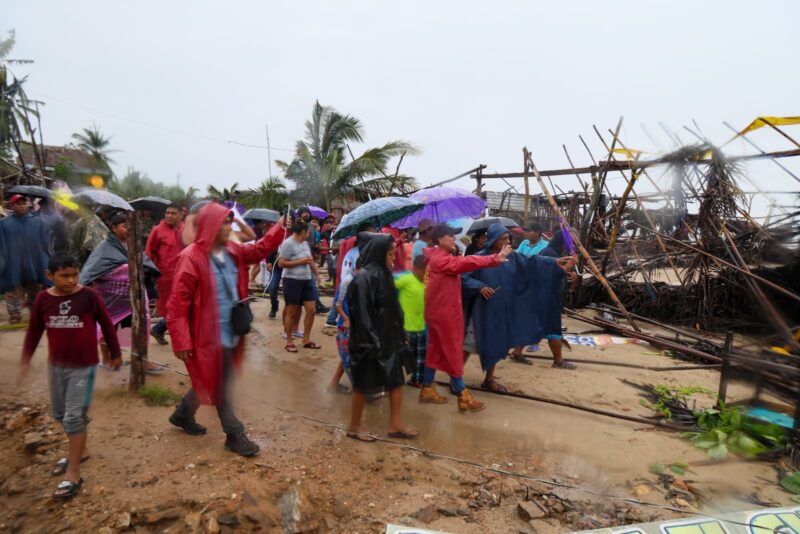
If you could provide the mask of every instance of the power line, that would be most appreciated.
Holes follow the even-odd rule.
[[[29,90],[30,93],[36,94],[51,100],[91,112],[134,124],[175,134],[187,136],[210,141],[217,142],[249,148],[268,150],[270,149],[288,152],[294,152],[293,149],[262,145],[249,144],[234,140],[225,139],[176,129],[125,117],[99,110],[37,91]]]

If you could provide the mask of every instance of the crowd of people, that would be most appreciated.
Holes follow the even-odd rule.
[[[325,326],[335,328],[339,362],[327,390],[353,396],[347,437],[372,442],[376,437],[361,425],[365,404],[389,397],[388,436],[398,439],[415,439],[419,432],[402,420],[402,385],[419,388],[419,402],[445,405],[449,400],[435,388],[436,371],[446,374],[459,412],[476,412],[486,408],[464,384],[464,366],[471,354],[477,354],[484,374],[481,389],[505,391],[494,375],[497,365],[506,358],[524,364],[523,348],[547,339],[557,368],[574,369],[561,355],[561,298],[568,275],[574,276],[575,257],[567,255],[557,230],[548,241],[536,223],[525,229],[525,240],[512,249],[512,231],[497,222],[462,239],[463,229],[425,219],[407,231],[362,224],[354,236],[334,242],[335,217],[318,220],[305,205],[273,224],[247,224],[235,210],[218,201],[203,201],[188,209],[173,204],[166,208],[164,217],[149,229],[145,244],[144,267],[148,299],[154,301],[156,320],[149,331],[157,344],[168,345],[190,374],[191,386],[168,420],[191,436],[208,432],[194,417],[201,405],[215,405],[225,437],[225,448],[243,456],[257,455],[260,447],[249,439],[232,406],[232,380],[243,359],[246,336],[254,318],[248,302],[259,274],[272,303],[268,318],[277,320],[279,289],[283,292],[282,331],[288,353],[322,348],[313,338],[315,314],[327,314]],[[34,210],[29,199],[17,194],[10,199],[11,213],[0,221],[0,271],[10,322],[20,322],[26,301],[32,308],[19,371],[23,380],[43,332],[48,334],[48,363],[52,413],[69,438],[69,456],[58,461],[52,474],[63,477],[53,496],[68,500],[81,489],[80,464],[86,457],[87,418],[96,367],[119,370],[132,314],[128,265],[128,213],[102,207],[62,218],[41,203]],[[326,308],[320,300],[323,265],[334,290],[333,305]],[[158,373],[163,368],[146,363],[147,372]]]

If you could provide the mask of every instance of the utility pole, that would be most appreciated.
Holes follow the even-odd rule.
[[[271,150],[269,134],[268,125],[265,125],[266,132],[266,136],[268,155],[268,166],[269,172],[268,179],[269,179],[273,176],[272,172],[271,163]]]

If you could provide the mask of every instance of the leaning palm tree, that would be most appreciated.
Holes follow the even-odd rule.
[[[72,134],[72,138],[77,141],[76,147],[90,154],[98,163],[103,164],[109,167],[114,161],[109,155],[118,151],[110,149],[111,137],[106,137],[99,129],[96,124],[89,128],[83,128],[81,132]]]
[[[25,134],[31,136],[31,145],[38,161],[39,167],[43,167],[42,157],[33,134],[34,129],[31,123],[31,117],[39,118],[38,106],[39,102],[29,99],[23,87],[28,77],[17,78],[10,67],[14,65],[32,64],[31,60],[8,58],[15,44],[15,34],[13,30],[8,33],[8,38],[0,40],[0,159],[5,160],[4,165],[9,164],[13,166],[11,162],[13,158],[12,153],[15,149],[21,158],[20,149]]]
[[[361,121],[353,116],[341,114],[330,107],[321,105],[317,100],[314,106],[311,119],[305,123],[305,138],[296,143],[294,158],[291,162],[275,161],[287,179],[295,183],[294,195],[305,202],[330,207],[330,202],[337,197],[352,196],[362,201],[370,197],[403,192],[416,186],[414,178],[399,175],[399,164],[393,176],[387,168],[392,158],[400,158],[400,163],[406,154],[415,154],[419,151],[411,144],[403,140],[389,142],[381,147],[368,149],[359,157],[354,157],[349,148],[349,143],[359,143],[363,141],[363,127]]]

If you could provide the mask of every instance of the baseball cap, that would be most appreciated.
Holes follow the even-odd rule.
[[[15,194],[10,197],[9,202],[12,204],[14,204],[21,200],[27,200],[27,197],[24,196],[19,194]]]
[[[424,232],[431,228],[435,226],[435,223],[431,220],[427,218],[423,218],[425,219],[421,219],[417,226],[418,231],[420,232]]]
[[[462,232],[462,228],[452,227],[445,223],[437,225],[433,227],[433,232],[432,237],[433,241],[435,241],[442,237],[447,235],[454,236]]]

